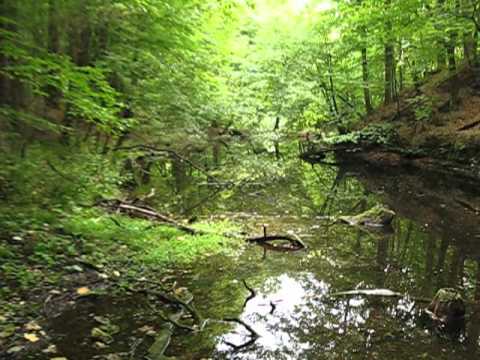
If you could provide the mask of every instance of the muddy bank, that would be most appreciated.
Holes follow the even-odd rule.
[[[354,174],[355,178],[359,180],[368,192],[381,194],[383,202],[395,211],[399,216],[416,222],[426,229],[440,235],[444,243],[451,245],[460,244],[461,252],[475,258],[480,258],[480,253],[478,249],[478,243],[480,239],[480,232],[478,225],[480,218],[480,196],[476,184],[466,182],[457,176],[441,176],[434,172],[430,172],[413,168],[400,172],[395,168],[384,169],[380,171],[374,167],[357,164],[348,166],[345,170]]]
[[[337,161],[341,164],[351,165],[357,163],[366,163],[374,167],[385,169],[386,168],[400,168],[413,169],[450,176],[454,176],[473,182],[480,180],[480,165],[477,159],[480,159],[480,146],[476,153],[472,148],[470,151],[471,155],[466,153],[456,154],[444,152],[445,156],[442,156],[442,151],[438,149],[436,155],[434,150],[429,151],[432,155],[419,156],[414,154],[419,152],[424,153],[428,153],[425,151],[405,149],[399,150],[394,150],[378,148],[370,148],[360,149],[350,152],[340,151],[336,153]]]

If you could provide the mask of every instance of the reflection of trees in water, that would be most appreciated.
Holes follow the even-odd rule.
[[[472,315],[469,321],[467,328],[467,345],[468,351],[472,354],[477,354],[479,350],[480,324],[480,260],[476,260],[477,269],[475,279],[475,283],[474,304],[472,307]]]

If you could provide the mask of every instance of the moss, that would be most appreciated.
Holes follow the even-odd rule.
[[[95,262],[103,262],[111,260],[118,260],[127,257],[136,262],[155,265],[176,264],[187,264],[200,257],[221,253],[232,253],[239,245],[239,241],[218,235],[235,230],[235,226],[229,222],[201,223],[195,226],[208,233],[204,235],[187,235],[179,230],[168,226],[158,225],[146,220],[132,219],[126,216],[105,214],[100,211],[92,211],[83,211],[67,219],[63,224],[66,231],[84,239],[84,253]]]
[[[387,225],[391,223],[395,214],[393,211],[380,205],[376,205],[370,209],[360,214],[353,216],[341,216],[340,220],[352,225],[364,225],[368,224],[379,225]]]

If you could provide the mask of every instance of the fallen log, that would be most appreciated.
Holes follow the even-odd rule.
[[[128,215],[145,219],[159,221],[165,224],[176,228],[189,234],[196,235],[202,235],[206,233],[183,224],[165,215],[159,213],[155,210],[143,207],[136,206],[116,200],[104,200],[99,203],[99,205],[107,206],[112,210],[117,211],[128,214]]]

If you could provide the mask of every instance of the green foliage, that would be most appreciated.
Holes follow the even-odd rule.
[[[423,94],[406,100],[409,105],[413,107],[415,116],[415,120],[418,122],[427,122],[431,120],[433,113],[433,103],[430,97]]]
[[[374,123],[367,126],[360,130],[354,131],[344,135],[335,135],[325,139],[326,143],[334,145],[353,143],[354,144],[380,145],[385,146],[394,146],[398,141],[398,135],[393,124],[378,124]]]
[[[34,95],[47,98],[49,93],[56,92],[62,95],[61,102],[66,109],[65,115],[74,118],[97,124],[102,131],[109,132],[122,131],[126,130],[125,125],[117,116],[120,110],[119,95],[110,85],[107,80],[106,70],[99,67],[78,67],[67,57],[56,54],[52,54],[40,49],[34,52],[31,51],[30,44],[26,43],[16,33],[9,33],[9,40],[0,42],[0,53],[12,63],[2,68],[0,73],[16,80],[23,86],[28,88]],[[8,107],[2,107],[0,114],[8,121],[20,121],[43,130],[54,130],[63,125],[52,119],[48,119],[29,110],[22,110],[18,112]]]

